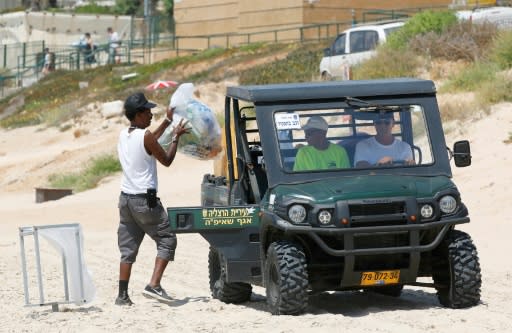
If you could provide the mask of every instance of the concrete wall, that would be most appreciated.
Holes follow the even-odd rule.
[[[21,4],[22,0],[1,0],[0,3],[0,11],[1,11],[14,8],[21,7]]]
[[[96,44],[107,43],[107,27],[112,26],[118,33],[122,39],[130,38],[131,16],[93,15],[82,15],[76,16],[72,14],[62,13],[38,12],[17,12],[0,15],[0,34],[1,44],[23,43],[44,40],[49,47],[58,47],[69,46],[78,41],[85,32],[91,33],[92,37]]]
[[[176,31],[177,36],[187,35],[185,36],[202,35],[222,34],[235,31],[238,29],[239,2],[235,0],[193,0],[191,1],[183,1],[175,4],[175,21],[180,21],[180,32]]]
[[[399,0],[375,1],[359,0],[349,0],[345,1],[331,0],[320,0],[310,5],[305,3],[305,11],[304,24],[319,23],[323,23],[339,21],[350,21],[354,19],[358,22],[363,21],[363,15],[366,11],[366,20],[373,17],[367,13],[373,10],[395,10],[398,12],[407,12],[412,13],[416,12],[421,8],[446,8],[452,4],[453,0],[411,0],[407,1]]]
[[[405,6],[403,0],[372,1],[364,0],[350,0],[346,1],[332,0],[291,0],[269,1],[239,0],[184,0],[175,4],[176,35],[181,36],[206,35],[225,33],[244,33],[288,28],[312,24],[345,21],[351,20],[354,14],[357,20],[362,21],[362,12],[374,9],[411,9],[421,7],[446,7],[451,4],[453,0],[409,0]]]

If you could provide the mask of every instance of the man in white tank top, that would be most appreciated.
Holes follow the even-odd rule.
[[[158,183],[156,161],[167,167],[170,166],[175,157],[180,136],[188,132],[183,121],[175,128],[172,142],[166,152],[157,141],[164,131],[172,123],[173,110],[168,108],[166,117],[154,131],[147,129],[150,125],[153,117],[151,110],[156,104],[149,102],[143,94],[139,92],[129,96],[124,103],[125,114],[130,122],[130,127],[122,130],[119,136],[118,149],[118,155],[123,170],[119,203],[120,222],[118,229],[118,243],[121,256],[119,278],[119,293],[114,304],[121,305],[133,305],[128,293],[128,283],[130,278],[132,266],[136,259],[138,251],[143,239],[146,234],[154,240],[157,246],[157,253],[153,273],[150,281],[143,291],[144,295],[165,302],[173,300],[160,285],[161,279],[168,262],[173,260],[177,243],[176,235],[171,232],[166,211],[157,195]]]

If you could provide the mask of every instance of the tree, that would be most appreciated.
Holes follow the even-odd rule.
[[[114,11],[122,15],[132,15],[141,14],[143,11],[143,0],[116,0]]]
[[[174,0],[163,0],[165,13],[167,15],[170,17],[173,17],[174,4]]]

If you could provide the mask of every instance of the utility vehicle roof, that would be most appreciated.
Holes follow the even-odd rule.
[[[276,84],[262,85],[234,86],[227,88],[227,96],[236,99],[252,102],[256,104],[263,103],[285,101],[316,100],[321,99],[339,98],[346,96],[354,97],[377,96],[392,96],[416,94],[435,94],[436,90],[434,83],[429,80],[425,80],[410,78],[395,78],[391,79],[365,80],[334,81],[318,82]]]

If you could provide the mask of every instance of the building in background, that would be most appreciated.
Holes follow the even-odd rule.
[[[0,12],[3,11],[12,9],[17,8],[21,8],[23,4],[21,3],[24,1],[20,0],[3,0],[1,1],[0,2]]]
[[[337,22],[355,22],[372,21],[387,17],[391,18],[406,13],[411,15],[421,9],[431,8],[435,9],[448,8],[456,3],[460,6],[494,5],[497,1],[425,0],[411,0],[407,1],[399,0],[378,1],[368,0],[292,0],[270,1],[238,0],[181,0],[175,2],[174,14],[176,25],[176,36],[201,36],[219,34],[247,34],[264,31],[269,31],[281,29],[285,30],[304,26]]]

